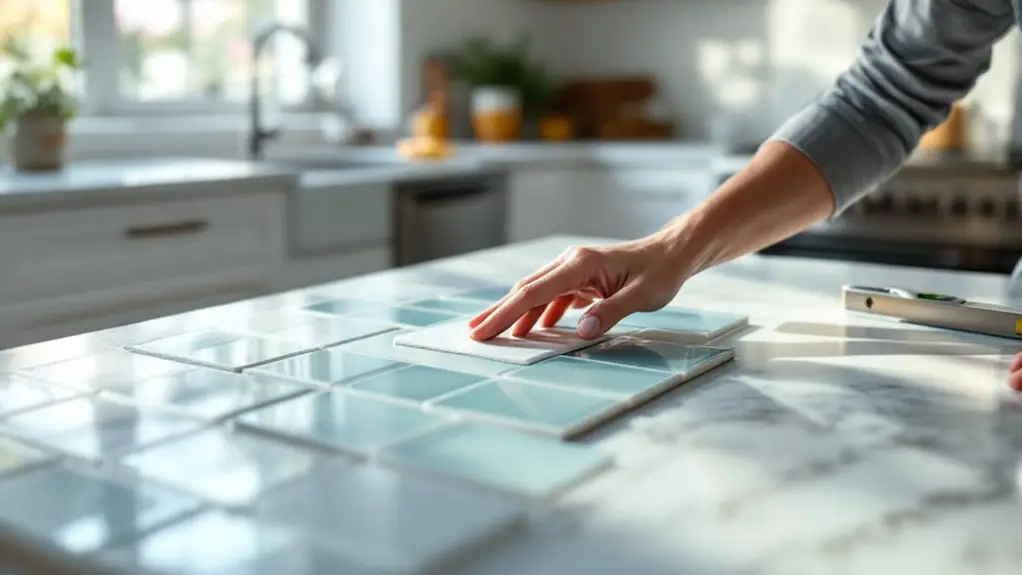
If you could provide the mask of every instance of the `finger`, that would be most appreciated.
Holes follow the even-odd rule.
[[[593,303],[593,299],[591,298],[579,296],[575,296],[572,302],[571,307],[576,309],[580,309],[585,308]]]
[[[542,327],[547,328],[554,326],[563,316],[568,307],[574,303],[577,298],[573,295],[565,295],[557,298],[547,306],[544,313],[541,318],[540,323]]]
[[[483,340],[489,339],[505,331],[530,310],[548,304],[561,295],[573,292],[578,286],[586,280],[586,273],[580,265],[568,261],[539,280],[520,290],[490,315],[471,332],[472,339]]]
[[[568,252],[566,251],[559,256],[531,274],[518,282],[515,285],[509,292],[471,319],[468,324],[470,328],[475,328],[484,321],[497,309],[507,301],[507,299],[523,287],[541,278],[554,269],[564,261],[565,257]]]
[[[1013,359],[1008,370],[1013,373],[1021,370],[1022,368],[1022,352],[1019,352]]]
[[[530,310],[515,323],[512,329],[512,335],[515,337],[523,337],[529,333],[544,312],[545,308],[543,305]]]
[[[1008,386],[1012,389],[1016,391],[1022,391],[1022,371],[1015,371],[1009,376],[1008,381]]]
[[[642,299],[642,293],[638,283],[632,283],[627,285],[621,290],[606,299],[596,303],[581,318],[578,325],[578,335],[584,339],[592,339],[600,336],[613,327],[626,316],[639,309]]]

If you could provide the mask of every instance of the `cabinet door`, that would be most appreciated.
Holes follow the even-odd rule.
[[[581,217],[579,204],[575,201],[581,194],[580,185],[585,185],[579,173],[569,169],[559,168],[538,168],[515,171],[511,174],[509,192],[509,236],[511,242],[519,242],[559,234],[579,234]]]
[[[603,218],[606,223],[606,231],[602,235],[623,239],[635,239],[655,232],[672,219],[698,205],[714,188],[713,174],[709,169],[703,170],[646,168],[608,169],[603,176]]]

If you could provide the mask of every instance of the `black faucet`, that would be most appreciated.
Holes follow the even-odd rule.
[[[263,49],[274,34],[281,31],[290,33],[302,41],[306,46],[307,55],[306,62],[310,68],[315,68],[322,60],[319,50],[306,30],[276,22],[269,22],[258,27],[253,34],[251,40],[252,46],[250,111],[250,126],[248,146],[250,158],[254,160],[262,159],[264,141],[277,137],[279,130],[262,128],[260,93],[259,95],[260,80],[257,63]]]

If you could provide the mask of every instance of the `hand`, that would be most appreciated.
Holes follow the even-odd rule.
[[[642,311],[654,311],[663,307],[676,295],[687,275],[670,257],[667,242],[656,236],[650,237],[606,247],[580,247],[567,250],[557,258],[516,284],[510,292],[470,321],[471,337],[477,340],[488,340],[513,327],[512,336],[521,337],[531,331],[538,322],[543,327],[551,327],[559,321],[569,307],[584,307],[599,299],[583,316],[578,325],[579,337],[593,339],[600,336],[629,314]]]
[[[1016,391],[1022,391],[1022,351],[1020,351],[1014,358],[1010,365],[1008,383],[1009,387]]]

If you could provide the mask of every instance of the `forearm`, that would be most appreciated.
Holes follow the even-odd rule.
[[[771,141],[763,145],[744,169],[731,178],[696,208],[672,221],[655,235],[656,241],[663,243],[685,275],[689,276],[749,253],[755,252],[795,234],[812,224],[826,218],[834,210],[834,196],[823,173],[802,153],[787,143]]]

